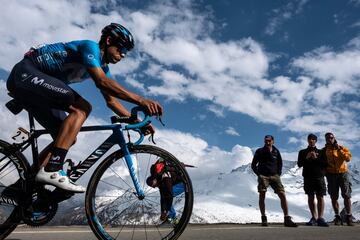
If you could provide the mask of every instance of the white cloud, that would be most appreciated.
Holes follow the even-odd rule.
[[[288,129],[296,129],[300,131],[308,130],[314,132],[323,133],[329,131],[335,132],[351,145],[358,141],[360,132],[358,119],[359,111],[356,103],[359,98],[360,80],[360,45],[358,44],[359,38],[354,38],[346,45],[342,51],[335,51],[326,47],[322,47],[305,54],[301,57],[295,59],[292,64],[311,80],[311,88],[306,94],[306,100],[303,104],[303,108],[301,116],[291,119],[287,125]]]
[[[236,130],[236,129],[232,127],[228,127],[225,131],[226,134],[233,136],[240,136],[240,135]]]
[[[249,163],[252,158],[252,152],[250,148],[245,146],[235,145],[231,151],[226,151],[214,146],[209,146],[207,142],[202,139],[191,134],[169,129],[170,130],[157,129],[155,136],[155,140],[158,146],[162,147],[174,155],[180,160],[188,164],[194,165],[198,168],[189,170],[191,175],[194,180],[200,180],[205,178],[210,175],[214,175],[220,173],[229,172],[239,166]],[[89,132],[79,133],[76,144],[70,150],[68,156],[75,162],[83,160],[110,135],[108,131],[98,131],[94,132]],[[16,128],[20,126],[29,129],[27,115],[25,111],[20,114],[15,116],[6,109],[4,104],[0,104],[0,112],[2,112],[2,117],[0,120],[0,138],[12,143],[10,136],[15,132]],[[0,79],[0,101],[4,103],[11,99],[6,94],[5,82]],[[97,125],[106,124],[107,122],[90,116],[84,125]],[[48,135],[44,135],[39,142],[40,149],[52,141]],[[88,180],[91,173],[95,168],[94,168],[80,181],[83,183]],[[26,155],[30,159],[31,159],[29,150]]]
[[[212,36],[215,28],[210,14],[197,7],[195,2],[188,0],[174,2],[156,1],[148,7],[131,11],[124,6],[112,9],[105,15],[91,11],[92,4],[105,4],[88,1],[75,2],[63,0],[47,2],[30,2],[23,0],[11,1],[3,6],[3,13],[0,17],[0,66],[8,71],[20,59],[23,53],[31,46],[37,43],[63,41],[86,38],[97,40],[102,27],[110,22],[125,22],[127,27],[133,32],[136,42],[136,50],[128,55],[124,62],[111,67],[112,73],[125,75],[126,82],[151,96],[162,95],[171,100],[184,101],[189,98],[213,103],[208,109],[221,117],[225,116],[224,112],[228,110],[249,115],[259,122],[271,123],[291,131],[301,133],[309,131],[319,133],[330,130],[343,134],[346,141],[359,141],[358,111],[354,103],[347,105],[344,99],[350,95],[355,103],[359,94],[359,38],[352,39],[340,52],[322,47],[294,59],[289,69],[296,74],[291,77],[282,75],[269,78],[269,69],[273,68],[274,54],[265,51],[266,47],[251,38],[220,42]],[[274,32],[286,20],[300,13],[307,1],[292,2],[274,11],[279,17],[279,24],[275,25]],[[8,31],[8,29],[18,29],[18,31]]]
[[[32,46],[47,42],[64,41],[68,41],[76,39],[87,38],[98,40],[101,29],[108,21],[109,17],[105,17],[97,14],[91,14],[90,10],[90,5],[88,1],[77,1],[53,0],[47,1],[43,0],[39,1],[34,1],[19,0],[8,2],[2,5],[2,13],[0,17],[1,26],[0,31],[0,40],[1,44],[0,51],[0,66],[8,71],[15,63],[21,59],[23,54]],[[115,19],[119,19],[118,14]]]
[[[154,95],[161,95],[166,96],[171,100],[184,101],[184,100],[186,96],[186,91],[185,87],[187,86],[190,81],[183,75],[179,73],[174,71],[164,70],[159,73],[159,77],[163,83],[161,86],[150,86],[149,89]]]
[[[288,142],[293,144],[297,144],[301,142],[302,141],[298,139],[300,138],[294,137],[289,137]]]
[[[210,105],[206,108],[211,112],[212,112],[218,117],[224,118],[225,117],[224,110],[223,108],[218,105]]]
[[[269,35],[273,35],[278,31],[282,24],[295,16],[301,13],[305,4],[309,1],[307,0],[294,0],[296,1],[291,1],[289,2],[285,5],[279,8],[275,9],[273,9],[271,14],[272,16],[265,30],[265,33]]]
[[[245,146],[235,145],[230,152],[225,151],[215,146],[210,146],[202,139],[194,136],[188,133],[184,133],[174,130],[158,130],[156,140],[158,146],[162,147],[172,153],[185,163],[196,166],[196,169],[188,169],[194,180],[199,180],[221,173],[226,173],[240,166],[251,162],[253,155],[251,149]]]

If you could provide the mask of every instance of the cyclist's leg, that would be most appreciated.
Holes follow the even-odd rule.
[[[72,105],[69,106],[69,114],[64,120],[62,124],[54,145],[59,148],[68,149],[73,145],[76,139],[77,134],[79,133],[80,129],[87,118],[91,111],[91,105],[83,98],[79,96]]]
[[[32,105],[28,103],[25,107],[27,111],[31,112],[33,116],[43,127],[49,131],[54,141],[55,140],[61,127],[62,123],[67,116],[65,111],[54,109],[49,109],[48,107]],[[42,166],[43,167],[47,164],[43,162],[45,162],[50,158],[54,144],[54,142],[52,142],[44,148],[39,155],[39,165],[33,167],[38,167]]]
[[[90,104],[62,81],[46,74],[38,70],[28,59],[24,59],[14,67],[11,75],[8,80],[8,88],[15,98],[22,102],[34,115],[37,120],[45,127],[52,131],[52,136],[57,135],[51,155],[50,159],[54,159],[48,170],[56,170],[55,176],[52,171],[48,174],[41,168],[38,174],[37,179],[71,191],[82,192],[86,189],[82,188],[80,189],[68,189],[68,187],[77,186],[69,181],[65,174],[61,171],[63,162],[67,152],[70,147],[74,142],[78,132],[89,113],[91,109]],[[49,118],[43,116],[52,114],[53,109],[69,112],[69,114],[63,121],[55,117]],[[45,164],[51,154],[42,154],[45,158]]]

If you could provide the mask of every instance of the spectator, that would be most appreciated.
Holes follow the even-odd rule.
[[[252,169],[258,177],[259,206],[260,208],[262,222],[262,226],[268,226],[267,218],[265,212],[265,197],[267,189],[269,185],[273,188],[274,192],[279,196],[281,202],[281,206],[284,214],[284,225],[287,227],[297,227],[297,224],[293,222],[288,214],[288,207],[284,188],[281,182],[280,176],[282,169],[282,160],[281,155],[278,149],[274,145],[274,138],[270,135],[266,135],[264,140],[265,144],[264,147],[257,149],[254,156],[252,163]]]
[[[330,226],[326,222],[323,217],[324,209],[324,197],[326,194],[326,188],[324,176],[325,176],[325,170],[327,166],[327,162],[324,158],[320,158],[320,150],[316,148],[317,136],[313,134],[309,134],[307,139],[308,141],[308,147],[299,151],[297,165],[304,168],[302,173],[304,180],[304,190],[308,197],[308,204],[312,218],[310,220],[306,225],[311,226],[317,225],[326,227]],[[317,199],[317,205],[315,202],[315,194]]]
[[[166,221],[175,225],[179,222],[176,215],[176,211],[173,205],[173,198],[181,194],[186,190],[180,176],[174,167],[169,166],[161,157],[150,167],[150,175],[146,181],[147,185],[153,188],[159,188],[160,194],[160,200],[161,212],[160,221]]]
[[[344,204],[346,212],[346,222],[348,226],[353,226],[351,210],[351,187],[352,185],[349,178],[346,161],[348,163],[351,159],[351,154],[349,150],[343,146],[340,146],[337,142],[333,133],[328,132],[325,135],[326,144],[321,153],[321,157],[326,161],[328,165],[326,171],[326,176],[328,184],[328,192],[331,198],[332,204],[335,214],[334,225],[342,225],[343,223],[342,219],[339,214],[339,205],[338,201],[339,195],[339,187],[341,190],[341,194],[344,200]]]

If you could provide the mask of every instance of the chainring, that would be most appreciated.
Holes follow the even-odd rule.
[[[41,226],[51,221],[56,214],[58,207],[58,203],[49,202],[50,197],[52,193],[51,191],[44,188],[39,188],[33,190],[32,196],[32,200],[29,206],[24,211],[23,215],[23,219],[24,223],[30,226],[36,227]]]

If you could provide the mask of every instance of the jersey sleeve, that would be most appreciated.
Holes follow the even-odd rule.
[[[102,67],[103,71],[105,72],[106,76],[110,78],[111,76],[110,70],[108,65],[106,65]]]
[[[99,45],[95,42],[87,40],[84,40],[81,46],[81,57],[82,61],[86,68],[87,67],[101,67],[101,57]]]

